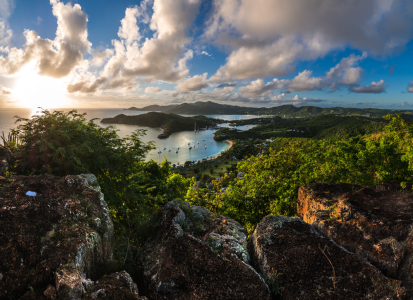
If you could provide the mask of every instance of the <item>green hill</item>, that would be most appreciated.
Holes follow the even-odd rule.
[[[324,108],[313,106],[306,106],[298,107],[291,105],[284,105],[267,108],[244,107],[231,105],[218,104],[210,101],[204,102],[199,101],[194,103],[185,103],[178,105],[161,106],[157,105],[153,105],[141,108],[132,107],[127,110],[150,111],[161,111],[167,113],[198,115],[223,114],[238,115],[245,115],[249,114],[254,115],[271,115],[285,117],[289,118],[294,117],[309,117],[321,115],[345,115],[362,116],[376,118],[380,118],[388,114],[404,114],[403,118],[409,120],[413,120],[413,112],[405,110],[393,110],[370,108],[348,108],[338,107]]]
[[[172,132],[187,131],[194,130],[195,122],[198,128],[202,128],[214,126],[218,121],[204,116],[186,117],[181,116],[173,114],[169,114],[156,112],[150,112],[145,114],[139,115],[127,115],[121,114],[116,116],[112,118],[105,118],[101,120],[101,123],[108,124],[122,124],[143,126],[147,127],[156,128],[163,128],[163,134],[157,137],[162,138],[167,138]]]

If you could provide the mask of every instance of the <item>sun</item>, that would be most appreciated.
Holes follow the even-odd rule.
[[[49,108],[60,108],[67,107],[68,100],[66,96],[66,90],[64,82],[60,79],[57,79],[45,76],[38,75],[34,70],[26,70],[18,78],[14,88],[15,95],[21,107],[34,108],[41,107],[46,109]]]

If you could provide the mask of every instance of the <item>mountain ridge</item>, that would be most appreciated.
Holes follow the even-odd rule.
[[[148,111],[158,111],[166,113],[197,115],[229,114],[244,115],[270,115],[286,117],[304,117],[329,114],[355,115],[379,118],[389,114],[413,114],[413,111],[409,110],[396,110],[372,108],[351,108],[335,107],[325,108],[314,106],[303,106],[299,107],[289,104],[267,108],[263,107],[259,108],[253,107],[246,107],[222,104],[220,104],[210,101],[205,102],[199,101],[194,103],[184,103],[177,105],[170,105],[164,106],[156,105],[152,105],[141,108],[132,107],[125,110]]]

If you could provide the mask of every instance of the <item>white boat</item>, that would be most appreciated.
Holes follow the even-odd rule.
[[[196,143],[199,144],[199,142]]]

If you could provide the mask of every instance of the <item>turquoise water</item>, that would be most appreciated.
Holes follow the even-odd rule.
[[[147,160],[152,159],[158,162],[162,162],[165,158],[173,164],[181,163],[182,165],[186,160],[194,161],[216,156],[229,147],[229,143],[225,142],[217,142],[213,140],[213,134],[216,130],[209,130],[196,132],[188,131],[173,133],[168,139],[158,139],[157,136],[163,131],[159,128],[147,128],[139,126],[117,124],[116,127],[119,131],[119,136],[124,137],[131,134],[135,129],[143,129],[147,130],[145,136],[141,138],[144,142],[153,141],[155,142],[156,149],[150,152],[146,158]],[[16,127],[14,116],[17,115],[21,117],[27,118],[36,113],[37,109],[0,109],[0,133],[3,131],[6,135],[11,129]],[[143,114],[147,112],[131,111],[127,111],[120,109],[78,109],[79,113],[87,112],[87,119],[98,118],[113,117],[119,114],[134,115]],[[217,118],[229,121],[235,119],[245,119],[257,117],[258,116],[234,115],[207,115],[208,117]],[[241,130],[247,130],[254,125],[245,125],[245,126],[236,127]],[[96,121],[99,125],[105,127],[110,125],[100,123]],[[220,125],[226,127],[229,123]],[[187,149],[192,146],[192,150]],[[158,155],[158,151],[163,152]]]

